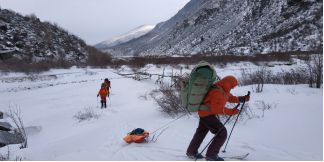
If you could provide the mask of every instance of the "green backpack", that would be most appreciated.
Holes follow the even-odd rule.
[[[207,62],[203,61],[201,61],[191,72],[190,76],[182,82],[180,96],[181,96],[182,106],[186,108],[189,112],[195,112],[199,110],[208,110],[208,106],[202,105],[202,103],[211,86],[212,86],[214,82],[220,80],[215,71],[214,67]]]

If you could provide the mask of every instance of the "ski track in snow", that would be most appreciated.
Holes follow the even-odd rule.
[[[28,138],[29,148],[20,150],[14,145],[9,147],[13,156],[22,157],[27,160],[137,160],[175,160],[186,161],[185,152],[198,123],[197,115],[186,116],[171,124],[158,138],[156,142],[136,144],[127,144],[121,139],[132,129],[140,127],[150,132],[175,119],[166,116],[158,110],[158,106],[149,96],[149,92],[158,87],[153,80],[137,81],[117,75],[114,70],[92,69],[81,69],[73,68],[69,70],[52,70],[39,76],[57,76],[51,79],[23,79],[29,76],[17,74],[5,76],[0,76],[0,110],[5,111],[9,105],[17,106],[21,109],[24,122],[29,131]],[[256,118],[238,124],[233,133],[225,154],[221,153],[219,155],[230,156],[251,153],[246,160],[322,160],[322,122],[322,95],[322,89],[311,89],[304,85],[285,86],[279,85],[265,85],[265,93],[257,94],[252,93],[250,106],[257,111],[257,101],[264,101],[268,103],[275,103],[276,107],[270,110],[266,111],[263,118]],[[107,100],[107,109],[100,109],[99,99],[95,97],[102,81],[107,77],[112,81],[111,97]],[[79,122],[73,117],[78,111],[82,111],[86,108],[92,108],[100,117],[95,119]],[[218,73],[222,76],[229,74],[237,75],[241,68],[232,66],[227,69],[220,69]],[[232,94],[245,94],[251,87],[247,86],[235,89]],[[199,149],[202,149],[212,137],[209,133]],[[305,142],[303,137],[308,135],[308,131],[314,136]],[[314,104],[305,111],[307,103],[301,102],[305,100]],[[1,148],[1,152],[6,153],[8,148]],[[164,69],[154,69],[156,74]],[[226,126],[229,133],[232,125]],[[155,132],[156,136],[164,129]],[[303,124],[303,130],[298,129]],[[320,112],[315,114],[309,111]],[[298,145],[296,141],[300,141],[300,146]],[[299,119],[304,119],[303,123]],[[171,71],[167,69],[166,73]],[[278,136],[280,132],[284,133]]]

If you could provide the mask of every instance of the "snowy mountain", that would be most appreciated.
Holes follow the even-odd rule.
[[[322,38],[323,34],[322,27],[323,16],[322,15],[323,5],[321,0],[191,0],[188,4],[169,20],[158,24],[151,32],[141,37],[119,45],[111,47],[110,50],[113,55],[169,55],[180,54],[184,55],[191,54],[252,54],[278,52],[297,51],[322,51]]]
[[[63,60],[76,63],[85,62],[87,58],[88,53],[86,49],[86,43],[78,37],[73,35],[60,27],[54,24],[47,22],[42,22],[34,15],[27,16],[23,16],[18,13],[8,10],[4,9],[0,9],[0,55],[12,55],[19,60],[23,60],[29,62],[33,62],[43,60]]]
[[[131,40],[139,37],[143,35],[144,35],[152,30],[155,26],[156,25],[143,25],[136,28],[135,29],[128,32],[119,36],[114,37],[110,39],[97,44],[95,47],[101,50],[105,51],[107,48],[118,45],[119,44],[127,42]]]

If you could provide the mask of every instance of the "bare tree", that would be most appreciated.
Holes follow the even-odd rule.
[[[22,143],[20,148],[23,149],[23,148],[27,148],[27,136],[25,128],[23,122],[20,108],[17,106],[14,107],[10,106],[9,107],[8,115],[11,120],[12,120],[15,125],[17,129],[15,130],[19,136],[20,135],[24,140],[24,142]]]
[[[314,79],[313,75],[313,73],[314,75],[311,61],[311,57],[309,55],[305,55],[304,59],[307,65],[308,75],[309,73],[308,77],[308,81],[309,87],[313,87],[313,82],[314,84],[313,77]]]
[[[316,54],[312,56],[314,62],[314,66],[313,66],[315,74],[316,88],[320,88],[321,87],[323,72],[323,55],[321,54]]]
[[[241,84],[246,85],[253,85],[253,90],[257,93],[261,93],[263,90],[264,84],[268,83],[267,82],[267,80],[272,74],[270,70],[269,70],[264,66],[261,67],[257,69],[259,70],[252,72],[248,72],[244,69],[240,70],[242,71],[242,77]]]
[[[314,83],[316,88],[320,88],[321,87],[323,72],[323,55],[321,54],[313,54],[315,55],[310,55],[305,58],[305,59],[307,66],[309,74],[309,79],[308,77],[309,85],[310,87],[314,87]]]

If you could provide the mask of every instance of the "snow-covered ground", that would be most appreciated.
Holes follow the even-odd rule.
[[[140,127],[152,132],[175,119],[168,116],[159,111],[159,107],[149,95],[152,90],[158,88],[154,76],[151,80],[137,81],[130,78],[126,78],[116,74],[116,70],[110,69],[88,69],[73,68],[65,70],[52,70],[33,77],[17,73],[10,73],[6,75],[0,75],[0,111],[7,111],[9,106],[20,108],[25,126],[28,127],[28,148],[20,149],[16,146],[9,146],[11,158],[21,157],[25,160],[188,160],[185,156],[185,152],[197,126],[199,118],[195,115],[185,116],[155,133],[156,137],[163,130],[156,142],[136,144],[127,144],[121,139],[134,128]],[[265,85],[263,93],[251,93],[251,100],[248,104],[255,115],[253,119],[240,121],[234,131],[224,156],[251,153],[246,160],[323,160],[323,89],[310,88],[306,85]],[[108,108],[103,110],[99,108],[99,101],[96,96],[102,82],[107,76],[112,82],[111,96],[108,101]],[[240,69],[243,67],[256,68],[252,65],[245,64],[229,65],[223,68],[217,67],[217,72],[221,77],[231,74],[240,77]],[[99,114],[100,118],[80,122],[74,117],[79,111],[83,111],[88,108],[93,109],[95,113]],[[245,95],[248,91],[252,91],[251,86],[242,86],[232,91],[233,95]],[[156,73],[162,73],[164,67],[147,66],[149,72]],[[208,143],[213,135],[209,134],[200,149]],[[263,104],[271,106],[271,110],[262,111]],[[1,152],[5,155],[8,151],[8,147],[2,147]],[[273,70],[290,68],[283,66],[275,66]],[[165,72],[170,74],[172,67],[166,67]],[[180,69],[173,69],[174,73],[180,73]],[[227,125],[228,131],[232,127],[232,123]],[[127,73],[131,69],[125,68],[123,72]],[[190,71],[191,67],[182,71]]]

